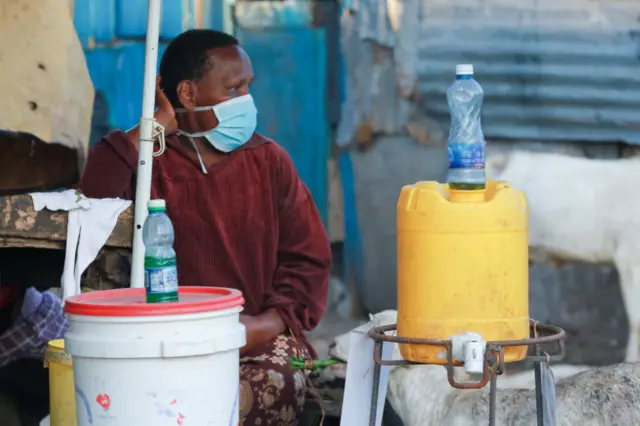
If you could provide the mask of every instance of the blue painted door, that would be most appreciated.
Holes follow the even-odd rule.
[[[258,109],[258,131],[266,136],[276,140],[291,156],[302,179],[309,188],[325,225],[327,224],[328,206],[327,164],[329,149],[329,134],[326,113],[326,60],[324,31],[320,29],[298,27],[300,28],[236,29],[236,35],[252,61],[255,77],[251,90]]]

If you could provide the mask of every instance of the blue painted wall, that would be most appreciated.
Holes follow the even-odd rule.
[[[124,41],[107,46],[96,47],[86,51],[86,57],[87,63],[95,89],[103,94],[108,106],[108,123],[111,128],[129,129],[139,121],[142,105],[142,87],[144,67],[145,46],[143,42],[128,42]],[[167,44],[161,44],[159,51],[161,55]]]
[[[145,50],[145,41],[148,1],[144,0],[75,0],[74,21],[79,38],[85,50],[88,68],[96,91],[101,92],[108,106],[108,127],[127,129],[137,123],[141,112],[143,71]],[[164,50],[167,41],[181,33],[184,28],[190,28],[194,26],[192,11],[194,0],[163,0],[162,18],[160,33],[161,38],[160,55]]]
[[[75,0],[74,13],[74,21],[78,35],[84,47],[89,48],[102,43],[108,44],[121,40],[127,40],[136,39],[143,42],[146,32],[148,0]],[[160,34],[161,39],[172,39],[187,28],[193,28],[195,24],[194,20],[195,0],[163,0]],[[203,7],[211,0],[203,0]]]
[[[291,156],[302,179],[310,189],[325,224],[327,223],[328,204],[327,163],[330,143],[328,124],[326,114],[326,40],[323,30],[301,27],[261,30],[238,29],[236,35],[252,60],[255,76],[251,91],[258,109],[258,131],[272,138],[284,147]]]

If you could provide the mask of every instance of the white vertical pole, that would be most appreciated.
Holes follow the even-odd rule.
[[[151,188],[152,164],[154,147],[153,132],[153,122],[155,107],[155,94],[160,22],[161,16],[161,0],[148,0],[148,16],[146,42],[142,107],[142,115],[139,132],[139,153],[135,205],[132,265],[130,283],[133,288],[144,288],[144,258],[145,250],[142,238],[142,227],[147,216],[147,204],[150,198]]]

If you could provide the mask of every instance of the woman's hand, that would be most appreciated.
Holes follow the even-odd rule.
[[[246,345],[240,349],[241,356],[251,349],[265,342],[270,341],[286,331],[286,327],[281,317],[275,309],[270,309],[257,316],[244,315],[240,314],[240,322],[246,327]]]
[[[169,100],[160,87],[161,78],[159,75],[156,80],[155,101],[157,109],[154,114],[154,117],[157,122],[164,127],[165,137],[170,135],[176,132],[178,128],[175,111]],[[136,126],[126,132],[129,138],[136,149],[138,149],[139,139],[139,126]]]
[[[241,354],[260,343],[260,339],[258,335],[259,323],[258,325],[257,317],[246,315],[240,314],[240,322],[245,326],[246,330],[246,344],[241,349]]]
[[[162,90],[160,85],[161,83],[161,76],[158,76],[156,80],[155,103],[158,108],[155,113],[155,118],[157,122],[163,126],[165,130],[165,137],[175,132],[178,128],[175,111],[169,100]]]

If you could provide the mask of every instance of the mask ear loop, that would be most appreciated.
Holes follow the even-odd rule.
[[[158,138],[158,141],[160,146],[158,151],[153,152],[153,157],[157,157],[161,155],[165,152],[166,148],[165,133],[165,128],[154,119],[156,118],[147,118],[143,117],[142,120],[151,121],[153,130],[152,135],[152,139]]]

